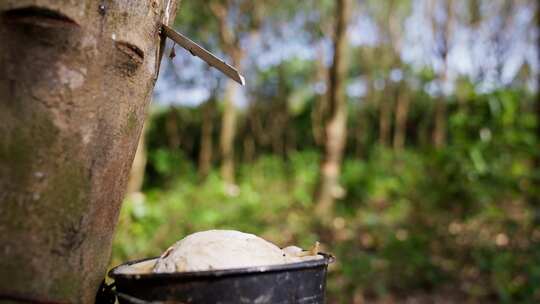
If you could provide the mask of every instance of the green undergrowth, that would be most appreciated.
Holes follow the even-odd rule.
[[[113,250],[113,265],[132,259],[158,255],[170,245],[187,234],[206,229],[234,229],[257,234],[281,246],[295,244],[307,248],[317,240],[324,244],[324,249],[337,257],[337,263],[331,266],[328,284],[330,301],[337,303],[350,303],[359,296],[369,299],[416,292],[430,293],[450,289],[457,296],[474,301],[528,302],[539,300],[540,272],[540,231],[534,223],[534,209],[522,198],[526,189],[527,166],[520,157],[506,158],[474,146],[468,149],[450,148],[444,152],[426,151],[405,151],[398,153],[379,148],[364,160],[345,159],[341,183],[346,190],[345,196],[334,205],[334,214],[322,219],[314,217],[312,198],[318,170],[318,155],[315,151],[294,152],[286,160],[273,156],[264,156],[239,168],[236,187],[226,186],[213,171],[204,182],[198,182],[194,167],[181,164],[182,173],[172,178],[165,189],[151,188],[126,200],[122,210]],[[171,159],[181,162],[182,156]]]

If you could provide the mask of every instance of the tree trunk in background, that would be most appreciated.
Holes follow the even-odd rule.
[[[440,97],[437,101],[435,111],[435,125],[433,133],[433,143],[436,148],[442,148],[446,143],[446,101],[444,97]]]
[[[146,124],[144,124],[138,143],[135,155],[130,172],[127,186],[126,195],[137,193],[141,191],[144,180],[145,171],[147,159],[146,142],[146,138],[145,134]]]
[[[274,154],[279,155],[284,158],[286,158],[288,151],[287,141],[289,128],[289,114],[288,99],[289,91],[287,85],[287,81],[284,69],[281,64],[278,68],[278,84],[279,82],[277,99],[272,102],[273,104],[271,108],[270,130],[269,130],[271,137],[272,147]]]
[[[532,192],[529,196],[529,202],[535,209],[535,224],[540,224],[540,151],[536,149],[536,154],[533,160],[532,176],[531,185]],[[540,93],[537,92],[535,108],[536,112],[536,136],[537,142],[540,141]],[[536,15],[535,17],[536,21],[537,31],[540,31],[540,5],[537,1],[536,6]],[[540,36],[537,35],[537,47],[539,48],[537,54],[539,62],[540,60]],[[538,84],[538,87],[540,87],[540,76],[537,80]]]
[[[364,156],[365,152],[364,141],[365,135],[367,132],[366,127],[367,129],[366,118],[361,107],[358,110],[357,120],[357,124],[355,132],[356,147],[355,148],[355,155],[358,159],[362,159]]]
[[[220,171],[222,179],[228,184],[234,184],[235,180],[234,157],[235,157],[234,144],[236,129],[236,111],[234,98],[236,98],[236,90],[238,86],[234,81],[229,79],[227,82],[224,95],[222,124],[220,132],[220,144],[221,164]],[[240,66],[241,59],[243,55],[238,36],[235,28],[231,26],[230,18],[231,8],[220,2],[210,2],[209,7],[212,11],[219,21],[219,28],[220,40],[222,47],[232,61],[232,65],[236,67]],[[224,3],[229,5],[230,3]]]
[[[532,175],[531,186],[532,192],[529,198],[529,202],[535,209],[535,223],[540,226],[540,152],[537,148],[536,154],[533,160],[532,169]],[[537,143],[540,142],[540,93],[537,92],[536,103],[535,107],[536,113],[536,135]],[[540,20],[540,14],[537,14],[537,20]],[[540,86],[540,79],[539,77],[538,85]]]
[[[431,147],[432,145],[432,123],[433,119],[432,119],[431,115],[422,115],[422,116],[419,120],[416,127],[417,129],[416,133],[417,137],[418,145],[423,148]]]
[[[99,284],[104,278],[110,255],[112,238],[128,176],[154,85],[159,59],[159,24],[174,19],[176,0],[156,2],[137,0],[97,1],[5,0],[0,2],[0,150],[0,301],[47,303],[93,303]]]
[[[514,15],[514,6],[517,1],[513,0],[503,0],[502,5],[501,13],[500,17],[502,21],[498,27],[493,31],[492,43],[492,47],[495,51],[495,68],[497,75],[497,79],[499,83],[504,83],[503,71],[507,58],[508,54],[511,49],[512,43],[504,36],[509,36],[508,28],[512,28]]]
[[[257,131],[254,127],[254,119],[256,119],[256,110],[254,106],[253,102],[250,102],[246,110],[245,133],[243,139],[243,143],[242,158],[244,163],[250,163],[254,160],[256,151],[257,139]]]
[[[180,127],[178,121],[178,114],[177,108],[171,105],[166,115],[165,126],[165,130],[167,138],[167,142],[170,149],[174,151],[178,150],[182,143],[182,139],[179,130]]]
[[[315,103],[312,110],[311,115],[312,129],[314,141],[317,146],[322,146],[324,141],[324,130],[323,126],[325,119],[325,117],[327,102],[328,95],[325,91],[315,98]],[[328,72],[324,64],[324,48],[320,46],[317,48],[317,52],[316,71],[315,80],[317,84],[327,81],[328,77]]]
[[[373,76],[369,73],[365,76],[367,77],[368,89],[366,97],[358,101],[359,107],[358,105],[357,126],[355,131],[356,145],[355,150],[355,154],[358,159],[364,158],[366,154],[367,147],[365,147],[365,141],[370,130],[368,128],[369,123],[369,119],[367,111],[370,103],[376,103],[375,96],[377,95],[373,86]],[[362,59],[362,54],[358,57]],[[369,59],[369,57],[365,59]]]
[[[390,146],[391,125],[392,109],[391,102],[384,96],[380,98],[379,115],[379,144],[382,146]]]
[[[255,158],[256,148],[254,137],[252,133],[249,133],[245,135],[243,142],[243,159],[245,163],[249,163],[253,162]]]
[[[347,109],[345,90],[345,80],[347,72],[346,56],[347,46],[347,27],[350,11],[350,0],[338,0],[336,4],[336,23],[334,41],[334,58],[329,77],[329,96],[328,103],[329,117],[325,126],[325,132],[324,153],[320,168],[320,173],[319,182],[315,198],[316,206],[316,213],[320,216],[325,216],[332,211],[334,200],[342,195],[343,190],[339,184],[339,179],[341,168],[341,164],[346,141],[346,131]]]
[[[388,91],[393,93],[395,101],[395,105],[389,102],[388,104],[381,107],[381,144],[389,146],[391,140],[395,151],[401,150],[404,146],[405,142],[406,130],[409,102],[406,92],[406,85],[403,80],[394,86]],[[387,22],[388,30],[387,34],[390,38],[391,51],[389,71],[390,73],[386,79],[389,85],[392,81],[391,74],[394,69],[404,72],[405,68],[401,60],[404,21],[398,12],[398,1],[392,1],[389,5],[388,18]],[[393,140],[391,135],[392,119],[392,110],[394,110],[394,126]]]
[[[263,127],[262,116],[262,111],[258,105],[254,102],[250,102],[248,111],[247,124],[250,129],[249,131],[253,136],[255,147],[259,146],[264,147],[270,143],[270,137],[266,131],[265,125]]]
[[[446,107],[447,109],[444,87],[448,79],[448,58],[450,34],[451,34],[453,18],[453,0],[447,0],[445,3],[445,7],[447,14],[442,30],[442,42],[443,44],[440,56],[443,66],[439,79],[441,88],[441,96],[437,101],[435,107],[434,120],[435,118],[435,124],[432,136],[433,144],[436,148],[440,148],[446,145],[447,137],[447,126]],[[435,6],[433,5],[432,9],[433,27],[435,32],[436,27],[435,14]]]
[[[234,155],[235,157],[234,144],[236,129],[236,110],[234,101],[237,84],[228,79],[224,97],[224,104],[222,121],[220,139],[221,167],[220,169],[221,175],[224,181],[229,184],[234,184],[235,182]],[[238,66],[239,60],[233,60],[233,66]]]
[[[202,107],[202,116],[201,139],[199,155],[199,160],[198,173],[200,178],[203,179],[209,174],[212,165],[213,147],[213,142],[212,138],[213,130],[213,123],[215,111],[215,100],[212,96],[212,98],[205,102]]]
[[[393,147],[395,151],[399,151],[403,149],[405,145],[406,139],[407,120],[409,109],[410,100],[408,94],[405,90],[405,86],[401,85],[398,89],[398,94],[396,103],[395,124],[395,129],[393,143]]]

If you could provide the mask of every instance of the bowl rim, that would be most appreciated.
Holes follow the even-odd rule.
[[[108,271],[108,277],[115,280],[119,279],[134,280],[172,279],[206,278],[212,278],[228,276],[263,273],[288,271],[302,269],[315,268],[323,266],[326,267],[330,264],[335,262],[336,258],[332,254],[319,252],[318,254],[323,256],[324,258],[292,263],[275,265],[238,268],[227,269],[183,272],[161,273],[123,273],[118,271],[121,267],[160,258],[158,257],[153,257],[134,260],[126,262],[114,267]]]

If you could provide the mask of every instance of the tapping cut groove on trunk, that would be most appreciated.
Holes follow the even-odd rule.
[[[136,73],[138,69],[142,64],[144,60],[144,53],[141,49],[134,45],[130,43],[123,41],[116,41],[115,44],[116,49],[121,53],[120,57],[116,63],[116,65],[120,70],[123,73],[127,76],[132,76]]]
[[[134,45],[127,42],[121,41],[115,43],[116,48],[122,52],[127,55],[135,61],[143,63],[142,62],[144,59],[144,53],[141,49]]]
[[[10,10],[6,11],[2,14],[2,18],[5,22],[35,25],[45,27],[79,26],[74,20],[59,12],[51,9],[32,6],[28,7]]]

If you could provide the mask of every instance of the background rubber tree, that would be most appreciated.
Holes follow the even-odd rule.
[[[138,0],[96,1],[9,0],[0,2],[0,190],[0,299],[14,302],[57,303],[93,303],[98,287],[103,279],[109,258],[112,238],[131,165],[157,75],[160,57],[160,25],[174,19],[177,0],[147,1]]]
[[[406,92],[406,86],[403,82],[405,77],[403,76],[406,68],[401,59],[401,53],[405,36],[406,20],[410,16],[412,3],[408,0],[401,1],[393,0],[383,2],[373,1],[365,1],[363,6],[367,13],[373,20],[377,28],[379,43],[376,59],[364,64],[377,65],[371,70],[376,73],[370,78],[384,84],[384,94],[377,96],[376,100],[379,107],[379,143],[384,146],[388,146],[393,145],[394,149],[401,150],[405,143],[407,118],[409,109],[409,98]],[[392,138],[392,124],[395,128],[394,136]],[[394,124],[391,123],[394,116]],[[398,77],[392,75],[402,75]]]
[[[406,21],[411,12],[411,1],[398,1],[390,13],[390,17],[388,23],[388,33],[390,48],[394,58],[392,61],[392,70],[401,76],[394,80],[395,84],[394,92],[395,100],[394,135],[392,144],[394,149],[398,151],[404,148],[406,141],[406,133],[410,102],[410,95],[407,91],[408,87],[405,81],[405,75],[407,68],[401,59],[401,54],[403,46],[403,38],[405,35]]]
[[[448,72],[449,68],[448,63],[448,57],[451,47],[451,40],[455,16],[454,0],[448,0],[443,2],[444,17],[440,21],[437,17],[440,6],[438,1],[429,1],[429,9],[433,35],[435,42],[435,52],[441,63],[441,67],[438,73],[438,79],[440,90],[440,98],[438,98],[435,105],[434,122],[434,127],[432,135],[433,144],[435,148],[440,148],[446,145],[447,139],[447,113],[446,87],[449,81]]]
[[[228,58],[228,62],[241,70],[241,61],[245,55],[245,51],[242,42],[248,36],[256,34],[260,24],[264,4],[257,2],[242,0],[238,1],[228,0],[214,0],[202,3],[195,1],[185,5],[189,7],[178,21],[178,25],[188,33],[192,33],[194,38],[206,47],[217,52],[223,52]],[[235,156],[234,143],[237,125],[236,99],[239,95],[239,84],[228,78],[224,83],[222,116],[219,139],[219,147],[221,163],[221,175],[226,184],[234,184],[235,177],[234,160]],[[213,106],[209,103],[208,107]]]
[[[533,159],[533,166],[532,187],[531,185],[532,192],[529,196],[529,201],[531,205],[535,207],[535,223],[540,225],[540,152],[537,148],[536,153]],[[537,95],[534,109],[536,118],[536,134],[537,144],[540,144],[540,94],[537,93]],[[540,5],[537,4],[536,8],[535,19],[535,24],[537,32],[540,32]],[[540,45],[540,35],[537,34],[537,45]],[[537,80],[537,84],[540,88],[540,76]],[[540,50],[537,55],[540,62]]]
[[[339,184],[339,179],[341,168],[341,163],[346,142],[347,106],[347,101],[345,89],[345,85],[347,74],[347,62],[346,60],[348,43],[347,36],[347,30],[351,6],[352,4],[350,0],[337,0],[335,7],[335,31],[333,39],[334,50],[333,61],[329,74],[328,115],[325,125],[324,153],[320,166],[319,182],[315,196],[316,207],[316,211],[319,216],[327,215],[332,208],[335,199],[340,196],[343,190]]]
[[[201,106],[202,119],[201,130],[200,147],[198,161],[198,173],[201,180],[205,179],[211,170],[214,154],[214,144],[213,140],[214,126],[214,121],[216,114],[216,93],[213,91],[211,95]]]
[[[286,1],[280,2],[280,6],[272,6],[261,1],[233,0],[216,0],[211,2],[208,6],[213,14],[217,19],[219,24],[218,28],[220,47],[227,55],[234,66],[241,67],[241,61],[246,55],[246,44],[256,39],[259,35],[263,21],[278,15],[284,16],[285,9],[290,8],[292,2]],[[236,135],[237,123],[237,113],[235,99],[238,98],[238,86],[233,80],[227,80],[223,100],[223,113],[220,133],[221,175],[224,181],[228,184],[234,184],[235,180],[235,171],[234,160],[235,156],[234,145]]]
[[[279,6],[273,5],[260,1],[236,0],[214,0],[206,2],[193,1],[189,3],[186,2],[177,22],[179,27],[204,46],[217,53],[224,53],[230,64],[242,70],[242,61],[247,57],[246,50],[249,44],[259,39],[260,31],[264,25],[263,23],[281,22],[285,20],[292,14],[296,13],[296,8],[304,7],[294,1],[281,1]],[[221,124],[219,128],[219,150],[221,162],[220,171],[223,180],[228,184],[235,184],[235,140],[238,126],[237,99],[240,95],[239,86],[234,80],[226,79],[223,83],[223,95],[217,98],[222,100]],[[249,86],[249,75],[247,75]]]

